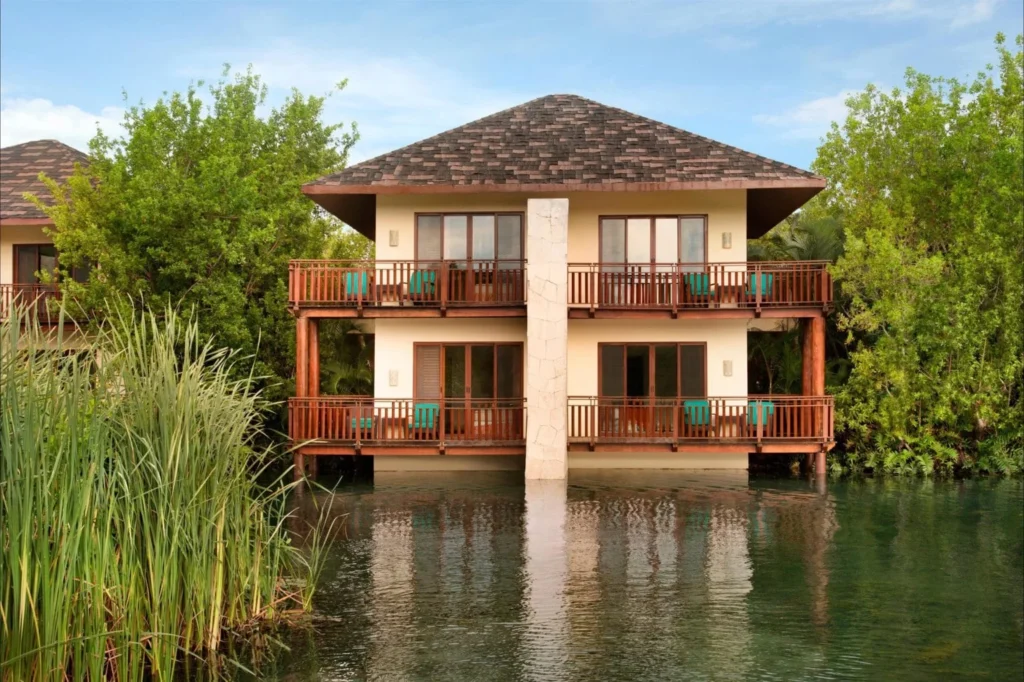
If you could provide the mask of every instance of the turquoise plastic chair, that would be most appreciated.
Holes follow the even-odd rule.
[[[437,270],[415,270],[410,273],[409,284],[409,294],[419,296],[429,296],[434,294],[436,290],[436,286]]]
[[[413,410],[413,420],[410,424],[410,428],[421,429],[431,429],[435,427],[436,422],[439,411],[439,405],[435,403],[415,403]]]
[[[684,273],[684,280],[688,289],[693,296],[708,296],[712,295],[710,284],[710,278],[708,273]]]
[[[756,296],[759,284],[760,292],[763,299],[771,296],[774,276],[770,273],[760,273],[760,284],[758,281],[758,277],[752,273],[748,275],[747,296],[752,297]]]
[[[351,418],[352,430],[370,430],[373,426],[373,417],[364,417],[362,418]]]
[[[749,424],[756,425],[765,425],[769,419],[773,416],[775,406],[772,401],[748,401],[748,412],[747,419]]]
[[[350,272],[345,272],[345,286],[346,296],[350,298],[354,298],[361,294],[365,299],[368,292],[368,273],[365,271]]]
[[[686,422],[691,425],[703,426],[710,424],[710,405],[708,400],[683,400],[683,409]]]

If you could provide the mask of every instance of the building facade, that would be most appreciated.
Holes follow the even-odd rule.
[[[303,187],[309,198],[376,243],[375,262],[293,261],[289,274],[290,304],[297,321],[296,397],[289,402],[289,428],[296,445],[296,472],[314,464],[317,455],[374,455],[374,470],[525,468],[527,478],[564,478],[569,468],[746,468],[749,453],[804,453],[815,458],[820,472],[832,443],[832,402],[824,388],[824,318],[831,308],[832,284],[824,262],[748,262],[746,241],[761,236],[826,186],[818,176],[631,113],[571,95],[553,95],[520,105],[346,169]],[[319,324],[329,318],[354,318],[374,340],[374,396],[320,396]],[[747,374],[747,341],[749,332],[780,330],[802,327],[803,382],[801,395],[750,395]]]
[[[45,200],[50,192],[39,179],[40,172],[63,185],[73,173],[77,164],[85,164],[89,158],[83,153],[55,140],[39,140],[0,148],[0,319],[8,315],[14,299],[34,305],[43,324],[55,323],[48,301],[60,297],[59,289],[53,281],[60,257],[47,230],[53,226],[52,220],[24,195],[30,193]],[[71,276],[84,277],[86,273],[73,270]]]

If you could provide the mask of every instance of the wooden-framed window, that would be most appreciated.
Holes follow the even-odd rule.
[[[56,274],[59,261],[56,247],[52,243],[48,244],[14,244],[14,283],[27,285],[40,283],[39,273],[48,273],[52,281]],[[88,278],[89,268],[73,267],[70,273],[74,281],[83,282]]]
[[[659,216],[603,216],[599,218],[599,243],[600,263],[607,269],[623,269],[628,266],[663,264],[686,264],[700,270],[707,261],[707,215],[664,215]]]
[[[499,399],[520,399],[523,394],[523,345],[519,343],[415,343],[414,348],[414,398],[418,400],[436,400],[442,397],[455,400],[470,399],[488,400]]]
[[[599,393],[600,397],[657,398],[706,397],[706,343],[599,343],[598,348]]]
[[[416,225],[415,248],[417,260],[429,262],[445,261],[466,262],[476,269],[520,269],[523,258],[524,233],[523,229],[524,217],[522,213],[419,213],[415,215]]]

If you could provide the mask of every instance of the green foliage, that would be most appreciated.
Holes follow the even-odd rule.
[[[130,107],[125,116],[126,137],[113,141],[99,131],[90,144],[91,163],[62,187],[48,183],[56,203],[44,208],[54,221],[53,239],[61,254],[61,268],[90,263],[97,265],[87,285],[64,281],[67,292],[89,311],[99,311],[125,293],[160,310],[169,305],[197,310],[201,334],[256,359],[256,375],[267,377],[268,398],[277,399],[290,394],[294,360],[294,324],[287,307],[288,259],[321,257],[341,229],[336,220],[315,209],[301,191],[302,183],[343,168],[357,132],[321,122],[325,98],[302,95],[295,90],[278,108],[265,108],[266,88],[251,70],[230,80],[226,77],[211,87],[205,100],[195,86],[163,97],[151,106]]]
[[[217,349],[205,342],[196,322],[172,312],[106,319],[91,335],[45,336],[22,309],[0,323],[0,551],[0,679],[114,680],[173,679],[180,658],[197,652],[214,653],[228,634],[247,635],[295,610],[306,610],[322,561],[317,536],[306,554],[294,548],[284,526],[286,485],[279,479],[266,488],[257,483],[269,461],[269,452],[258,447],[264,403],[235,352]],[[313,532],[323,537],[322,523]]]
[[[323,360],[321,364],[321,393],[332,395],[373,395],[373,335],[364,334],[360,326],[349,320],[339,319],[335,320],[325,319],[320,321],[320,349]]]
[[[907,472],[972,470],[1009,472],[1021,470],[1024,429],[1021,395],[1024,366],[1024,319],[1024,110],[1022,37],[1011,52],[1000,35],[996,42],[998,63],[969,84],[907,70],[905,89],[884,93],[871,86],[848,100],[849,115],[842,126],[835,123],[820,149],[813,169],[830,179],[819,207],[845,228],[845,251],[833,270],[844,297],[837,321],[851,348],[852,374],[837,395],[837,426],[846,433],[848,466]]]

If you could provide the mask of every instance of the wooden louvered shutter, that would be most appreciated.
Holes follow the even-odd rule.
[[[415,356],[415,393],[414,398],[418,400],[439,400],[441,395],[441,354],[439,345],[417,345]]]

